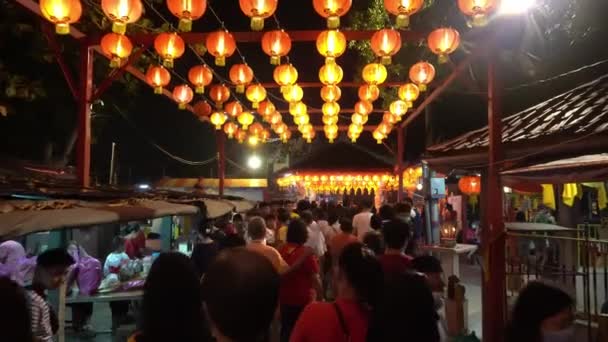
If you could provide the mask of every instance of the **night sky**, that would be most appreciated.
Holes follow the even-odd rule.
[[[215,163],[204,166],[188,166],[173,160],[152,145],[157,144],[174,156],[192,161],[203,161],[215,156],[215,133],[210,124],[199,122],[190,112],[177,110],[176,105],[168,99],[152,95],[150,88],[143,84],[139,87],[135,96],[127,96],[123,85],[116,82],[102,98],[104,105],[94,105],[93,127],[96,138],[92,157],[94,178],[104,183],[107,179],[111,142],[118,143],[117,163],[120,181],[124,183],[152,181],[164,175],[175,177],[216,177]],[[545,11],[538,10],[514,26],[512,32],[500,42],[503,49],[496,60],[506,88],[549,77],[608,57],[608,50],[604,41],[606,26],[600,18],[600,13],[607,13],[602,0],[583,9],[584,21],[592,27],[579,41],[572,43],[572,37],[560,37],[556,40],[545,40],[545,28],[554,26]],[[411,162],[417,162],[426,144],[439,141],[485,125],[486,121],[485,82],[485,62],[481,60],[473,64],[469,71],[429,108],[431,121],[427,123],[422,116],[408,128],[406,138],[406,159]],[[62,115],[44,113],[52,109],[25,103],[18,104],[19,113],[0,120],[0,151],[6,156],[32,160],[42,160],[44,140],[50,137],[58,141],[69,132],[73,123],[64,112],[74,110],[68,98],[59,99]],[[513,113],[571,88],[589,79],[605,73],[608,69],[605,64],[592,69],[542,84],[505,91],[503,101],[504,114]],[[296,0],[281,0],[276,16],[284,30],[323,29],[326,22],[314,12],[312,1]],[[290,62],[298,68],[301,82],[316,82],[318,71],[324,59],[317,53],[314,42],[306,43],[294,43],[290,55]],[[242,14],[236,0],[214,0],[209,2],[229,31],[249,31],[249,19]],[[258,44],[239,43],[238,47],[261,82],[272,82],[272,67]],[[359,72],[357,55],[350,50],[337,61],[345,71],[344,81],[352,81]],[[229,143],[227,147],[228,158],[242,165],[253,150],[245,145]],[[203,18],[194,22],[193,31],[205,32],[220,29],[220,25],[209,9]],[[185,78],[189,67],[197,63],[197,58],[190,52],[176,62],[175,71]],[[358,142],[377,153],[390,157],[388,149],[377,145],[368,132],[364,132]],[[311,108],[320,108],[322,103],[317,88],[304,88],[304,102]],[[356,88],[342,89],[341,108],[351,108],[356,101]],[[227,62],[227,67],[214,69],[226,79],[230,65],[240,62],[240,56],[236,53]],[[228,176],[266,176],[262,174],[248,174],[239,168],[228,164]],[[276,99],[281,97],[278,89],[272,89],[270,98],[278,108],[286,109],[288,105]],[[174,24],[178,21],[161,5],[155,5],[163,16]],[[449,65],[439,66],[437,83],[451,71]],[[158,15],[148,8],[145,15],[159,25],[163,22]],[[318,132],[314,148],[321,148],[326,142],[323,132]],[[455,64],[467,54],[461,49],[451,58]],[[56,77],[61,74],[53,64],[46,72]],[[266,20],[266,29],[277,28],[273,18]],[[388,146],[396,150],[394,133],[387,141]],[[550,1],[556,6],[567,6],[568,0]],[[312,124],[320,122],[321,114],[311,114]],[[347,124],[351,121],[345,115],[338,124]],[[207,55],[203,57],[209,65],[213,65],[213,60]],[[264,147],[258,147],[256,154],[264,155]],[[370,119],[370,123],[376,123],[383,114],[377,113],[378,119]],[[106,60],[98,56],[96,62],[106,64]],[[561,18],[549,17],[564,26]],[[464,24],[463,20],[453,24],[460,27]],[[123,109],[122,115],[116,110],[115,105]],[[0,49],[0,54],[7,54],[7,49]],[[177,84],[177,78],[173,76],[172,84]],[[67,88],[63,82],[55,86]],[[18,14],[27,17],[27,11]],[[291,116],[283,114],[285,121]]]

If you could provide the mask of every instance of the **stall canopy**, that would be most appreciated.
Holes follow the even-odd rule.
[[[605,75],[525,110],[502,119],[502,130],[506,167],[519,167],[566,158],[579,157],[583,150],[585,154],[604,153],[608,144],[608,75]],[[480,169],[487,166],[487,155],[489,131],[487,126],[442,143],[429,147],[424,159],[432,167],[439,170],[456,169]]]
[[[171,203],[163,201],[145,200],[140,199],[108,203],[99,203],[83,201],[57,200],[33,201],[0,201],[0,236],[7,238],[37,232],[57,229],[70,228],[131,221],[154,218],[172,215],[195,215],[200,211],[197,207],[189,205]]]
[[[605,181],[608,177],[608,153],[602,153],[558,160],[550,162],[537,164],[529,166],[507,170],[501,173],[504,183],[531,182],[542,184],[569,183],[600,181]]]

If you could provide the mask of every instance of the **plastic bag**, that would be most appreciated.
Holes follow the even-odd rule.
[[[80,259],[80,260],[76,267],[78,268],[77,281],[80,293],[87,295],[90,295],[96,292],[101,282],[102,268],[100,261],[94,258],[90,257],[85,257]]]

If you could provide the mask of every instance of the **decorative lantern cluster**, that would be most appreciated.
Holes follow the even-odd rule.
[[[330,172],[326,173],[299,173],[282,177],[277,179],[277,183],[281,188],[292,187],[296,187],[319,193],[342,193],[346,191],[357,190],[367,190],[368,192],[382,190],[392,191],[396,189],[398,185],[398,178],[393,175],[386,173],[355,173],[339,172],[333,173]]]

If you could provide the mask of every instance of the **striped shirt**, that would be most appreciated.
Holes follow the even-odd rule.
[[[48,304],[45,299],[35,292],[36,291],[28,291],[30,298],[30,307],[32,331],[34,336],[37,341],[48,342],[53,342],[53,334],[50,315],[50,309]]]

